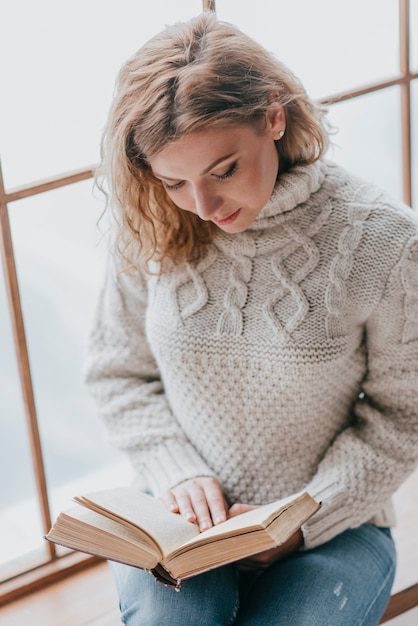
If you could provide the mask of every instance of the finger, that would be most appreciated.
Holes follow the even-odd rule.
[[[181,513],[186,514],[188,510],[186,506],[190,503],[196,518],[197,523],[201,532],[212,527],[214,523],[219,523],[226,519],[226,506],[222,490],[219,484],[215,479],[208,477],[198,477],[181,484],[175,492]],[[186,504],[183,513],[183,503],[184,492],[186,492],[190,500],[184,500]]]
[[[215,525],[224,522],[227,518],[228,513],[227,506],[222,489],[217,481],[206,482],[204,490],[206,501],[208,506],[211,519]]]
[[[193,510],[195,514],[197,523],[201,532],[211,528],[213,524],[210,511],[205,492],[199,484],[193,491],[192,496],[191,494]]]
[[[183,488],[177,488],[174,493],[176,500],[178,508],[179,513],[189,522],[194,523],[198,520],[194,509],[193,499],[191,495],[187,489]]]
[[[167,508],[169,510],[174,513],[179,513],[179,508],[175,496],[171,491],[167,491],[160,496],[160,499],[164,504]]]
[[[213,523],[219,523],[223,521],[227,518],[227,506],[224,498],[222,489],[217,480],[211,477],[196,477],[185,481],[171,490],[171,494],[175,498],[180,514],[185,517],[188,521],[197,522],[200,531],[204,531],[212,527]]]

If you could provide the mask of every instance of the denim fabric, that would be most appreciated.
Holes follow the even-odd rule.
[[[241,572],[233,565],[222,567],[185,581],[178,592],[155,581],[149,572],[110,562],[119,594],[122,623],[128,626],[267,626],[377,626],[389,599],[395,571],[395,549],[389,529],[365,524],[359,528],[346,531],[326,544],[312,550],[298,553],[266,569],[253,572]]]

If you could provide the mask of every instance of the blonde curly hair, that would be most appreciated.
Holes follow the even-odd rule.
[[[284,108],[286,119],[286,134],[276,143],[282,171],[296,164],[310,164],[323,155],[328,146],[328,135],[324,121],[325,109],[309,98],[299,80],[273,55],[233,25],[217,20],[213,13],[207,11],[192,20],[167,27],[144,45],[122,68],[117,79],[115,95],[101,142],[101,161],[96,173],[96,183],[106,194],[108,203],[116,212],[118,224],[118,249],[129,264],[140,262],[145,266],[153,258],[163,270],[167,262],[176,264],[200,259],[217,229],[215,225],[177,207],[167,195],[161,182],[152,173],[149,162],[168,144],[189,133],[211,124],[258,124],[264,119],[272,98]]]

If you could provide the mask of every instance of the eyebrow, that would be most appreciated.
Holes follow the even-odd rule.
[[[206,174],[222,162],[227,160],[232,157],[235,153],[231,153],[229,154],[221,157],[217,159],[202,172],[202,175]]]
[[[224,161],[228,160],[230,158],[234,155],[234,153],[230,153],[230,154],[225,155],[217,159],[208,166],[205,170],[201,172],[201,175],[205,175],[218,165]],[[175,181],[180,179],[177,178],[173,178],[159,174],[153,170],[153,173],[156,177],[171,181]]]

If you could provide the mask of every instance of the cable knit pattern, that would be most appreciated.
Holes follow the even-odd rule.
[[[328,313],[326,322],[329,336],[334,338],[345,333],[343,313],[346,304],[347,294],[346,282],[349,276],[354,260],[354,252],[360,243],[365,223],[371,210],[382,193],[372,187],[364,185],[359,188],[354,197],[349,203],[347,212],[348,224],[342,231],[338,243],[338,252],[331,263],[330,274],[330,282],[326,291],[326,304]]]
[[[112,258],[92,330],[85,377],[95,397],[110,440],[129,454],[133,464],[156,495],[198,474],[218,477],[228,501],[260,504],[306,489],[323,502],[321,509],[303,528],[305,545],[308,549],[368,520],[380,524],[392,524],[391,495],[417,464],[418,451],[418,230],[416,214],[373,186],[364,183],[330,162],[322,161],[281,174],[273,194],[252,225],[245,232],[233,235],[219,231],[202,262],[174,267],[161,276],[118,272],[117,263]]]
[[[248,239],[237,239],[232,242],[231,251],[231,265],[229,285],[225,293],[224,302],[225,307],[220,317],[217,329],[218,334],[224,334],[241,335],[243,330],[243,321],[242,310],[246,302],[248,294],[248,284],[250,280],[252,271],[252,259],[255,255],[255,242]]]
[[[293,299],[295,307],[293,314],[290,314],[283,327],[280,328],[280,337],[283,342],[290,339],[291,333],[303,320],[309,309],[309,304],[307,299],[300,286],[300,284],[315,268],[319,260],[319,252],[313,240],[306,236],[298,229],[289,225],[284,225],[284,229],[290,240],[295,242],[295,247],[300,245],[307,257],[306,262],[295,270],[293,276],[287,272],[281,258],[280,251],[272,259],[272,268],[275,276],[278,280],[278,287],[267,301],[265,308],[267,314],[273,325],[277,322],[274,312],[275,305],[288,293]]]
[[[181,273],[177,273],[173,276],[172,283],[172,297],[169,302],[177,304],[177,294],[181,287],[191,282],[193,286],[193,290],[189,301],[180,313],[178,305],[172,308],[172,316],[183,320],[194,314],[202,308],[208,302],[208,293],[207,288],[202,278],[201,273],[209,267],[214,261],[216,257],[216,250],[212,247],[206,257],[194,267],[190,265],[185,265],[185,272]]]

